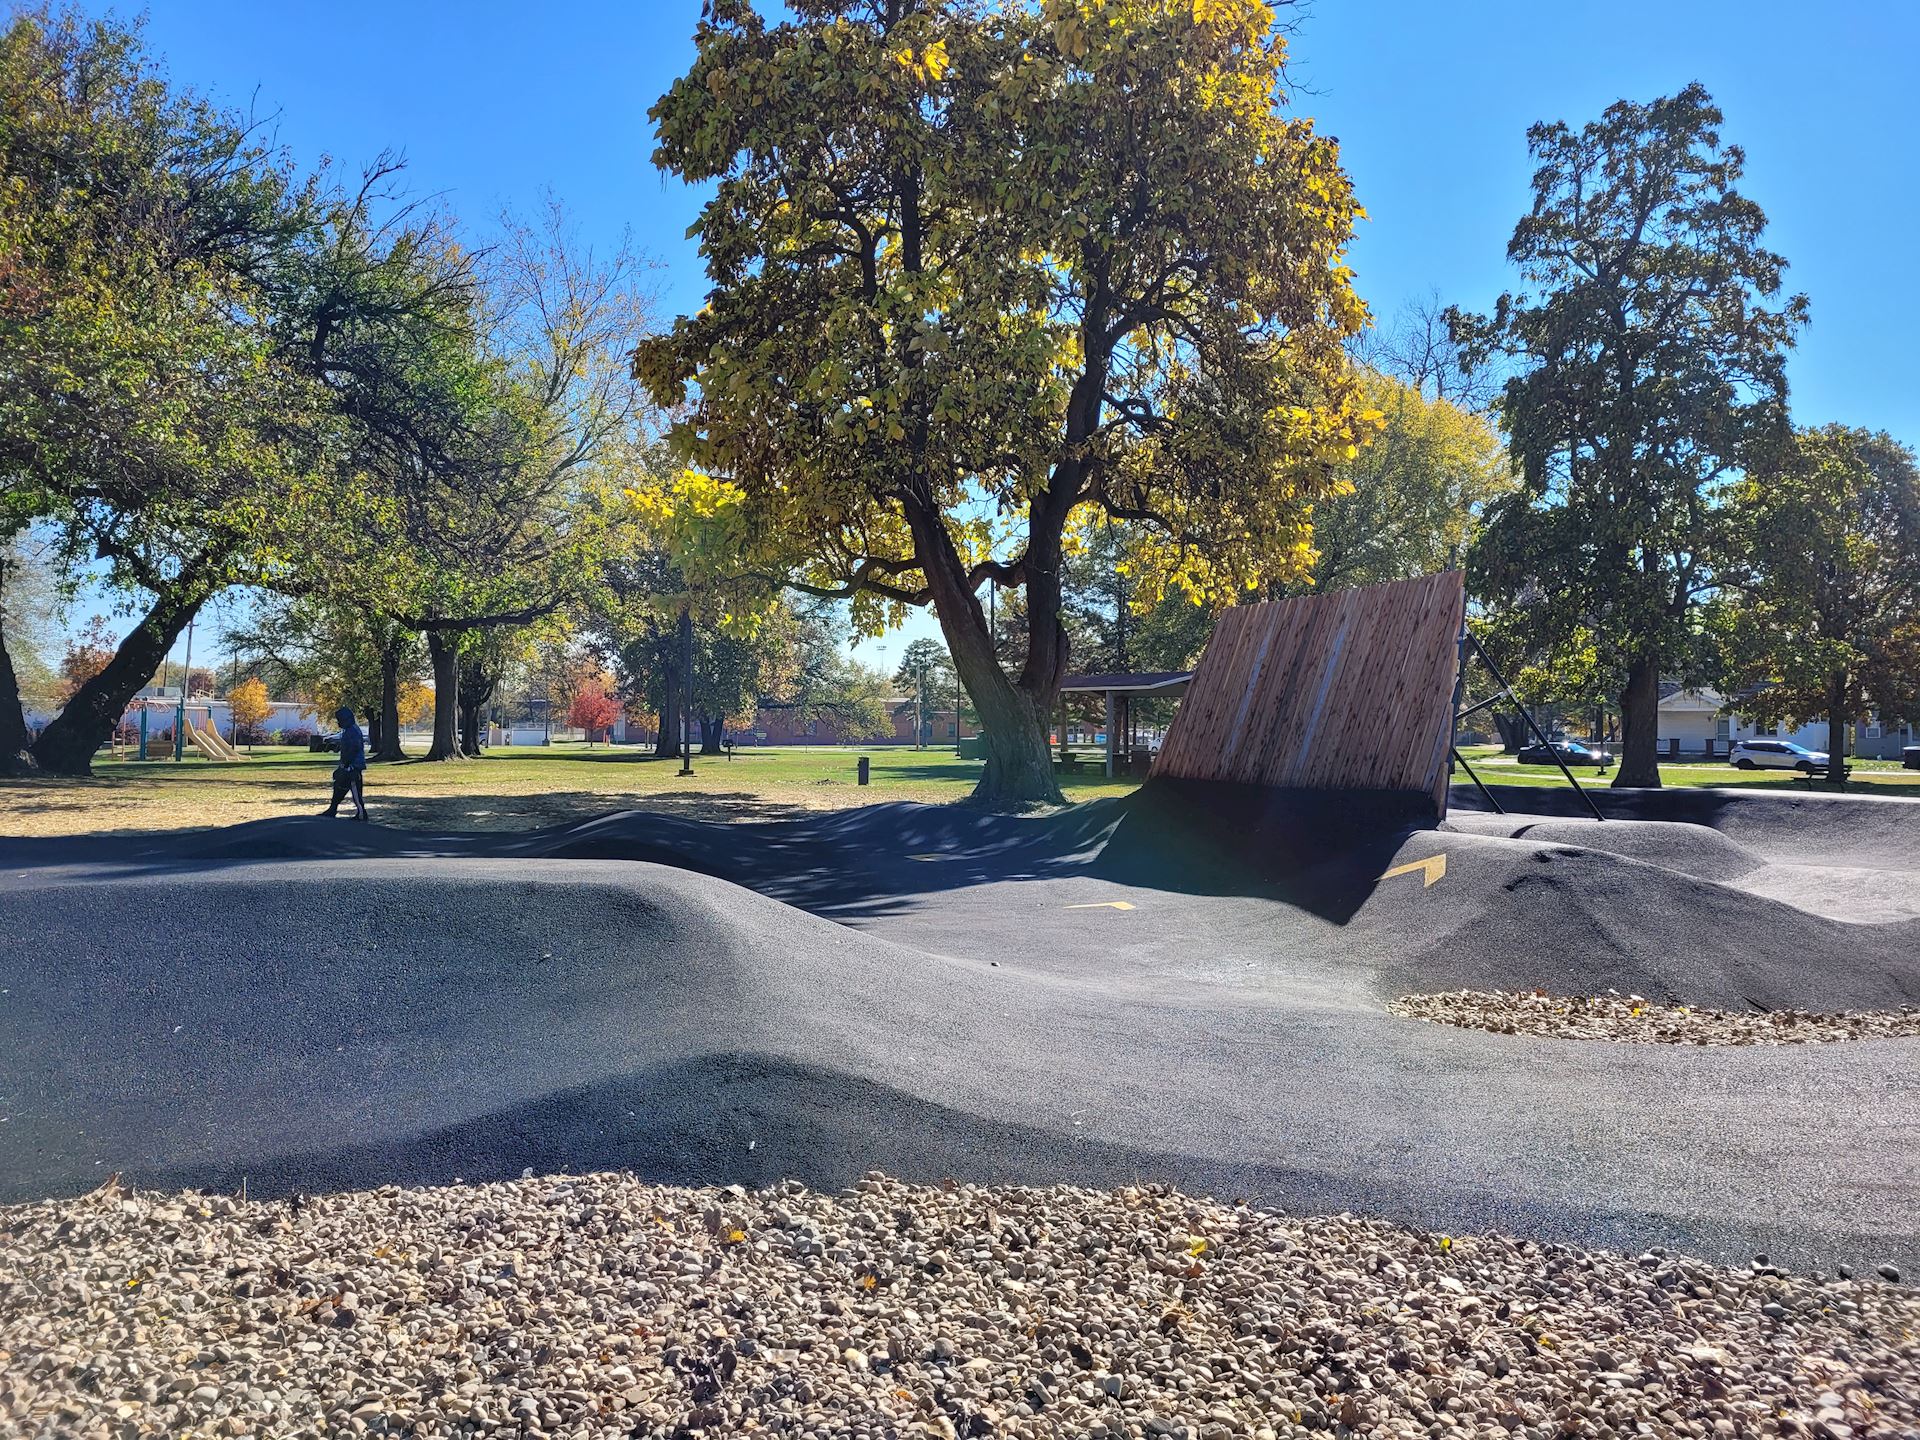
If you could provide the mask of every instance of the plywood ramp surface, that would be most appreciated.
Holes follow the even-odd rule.
[[[1416,579],[1227,609],[1223,614],[1152,769],[1154,777],[1231,782],[1274,787],[1416,791],[1430,795],[1444,811],[1464,585],[1459,571]]]

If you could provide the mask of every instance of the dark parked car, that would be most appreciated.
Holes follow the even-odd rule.
[[[1611,751],[1593,749],[1576,741],[1556,741],[1550,746],[1537,744],[1523,748],[1517,754],[1517,763],[1527,765],[1555,765],[1555,751],[1560,761],[1569,767],[1605,768],[1614,764],[1615,758]]]
[[[1903,747],[1902,756],[1903,768],[1920,770],[1920,745]]]
[[[336,752],[340,750],[341,738],[339,732],[329,734],[316,732],[309,741],[309,749],[311,753]]]

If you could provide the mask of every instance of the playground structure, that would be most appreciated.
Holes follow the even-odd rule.
[[[150,751],[151,740],[162,735],[170,736],[165,751],[178,756],[181,746],[189,745],[206,759],[222,762],[246,761],[252,757],[238,750],[218,729],[211,704],[183,705],[175,698],[142,698],[132,707],[113,733],[114,754],[142,759],[161,758]],[[171,738],[176,726],[181,730],[178,746]]]

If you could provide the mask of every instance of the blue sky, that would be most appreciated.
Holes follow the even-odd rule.
[[[1725,135],[1748,152],[1746,190],[1770,215],[1769,242],[1791,260],[1790,284],[1811,294],[1813,321],[1789,367],[1797,420],[1870,425],[1920,445],[1920,386],[1912,333],[1920,324],[1920,163],[1913,79],[1920,38],[1920,5],[1906,0],[1807,6],[1762,0],[1530,0],[1316,0],[1294,36],[1295,108],[1338,137],[1369,217],[1351,250],[1360,289],[1382,319],[1429,292],[1473,308],[1511,284],[1504,245],[1529,196],[1525,128],[1536,119],[1588,120],[1621,96],[1645,100],[1700,79],[1726,111]],[[278,136],[308,163],[327,153],[350,169],[388,147],[407,154],[415,184],[478,222],[554,191],[588,235],[613,243],[625,229],[659,264],[660,295],[670,311],[698,306],[705,287],[688,228],[700,197],[653,170],[647,109],[689,61],[698,0],[532,6],[480,0],[462,6],[344,3],[262,4],[255,0],[153,0],[148,35],[176,79],[232,104],[278,115]],[[924,625],[858,650],[882,664]]]

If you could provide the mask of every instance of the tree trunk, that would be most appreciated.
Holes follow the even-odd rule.
[[[1035,706],[1027,693],[1000,676],[996,685],[994,677],[968,681],[969,694],[985,723],[985,766],[972,798],[988,808],[1013,808],[1032,803],[1065,803],[1054,774],[1045,710]]]
[[[459,706],[459,741],[461,754],[468,758],[480,758],[482,753],[480,742],[480,717],[485,704],[462,694]]]
[[[662,704],[658,717],[658,730],[655,753],[658,759],[675,759],[681,756],[678,736],[680,721],[680,682],[678,662],[670,657],[672,649],[677,648],[672,639],[663,639],[655,652],[660,656],[662,680],[661,693]]]
[[[1051,569],[1047,568],[1043,546],[1038,570],[1032,561],[1039,537],[1030,542],[1028,578],[1029,654],[1021,682],[1017,685],[999,665],[987,620],[937,511],[910,512],[909,519],[934,599],[934,608],[958,675],[978,715],[984,736],[985,764],[972,800],[988,808],[1016,808],[1034,803],[1065,804],[1054,774],[1046,720],[1063,672],[1066,640],[1058,622],[1058,585],[1057,544]]]
[[[1493,714],[1493,722],[1500,739],[1504,753],[1515,753],[1527,743],[1527,728],[1524,721],[1516,714],[1509,714],[1495,710]]]
[[[1659,658],[1656,651],[1648,649],[1636,653],[1629,663],[1627,679],[1620,701],[1622,736],[1620,763],[1611,788],[1659,788],[1661,784],[1658,761]]]
[[[398,713],[399,649],[397,644],[381,651],[381,682],[378,713],[375,718],[370,747],[374,759],[384,761],[398,761],[406,759],[400,737],[400,726]]]
[[[7,576],[5,562],[0,560],[0,776],[29,774],[38,768],[30,750],[32,739],[25,717],[16,674],[6,642],[5,633],[6,600],[4,587]]]
[[[193,591],[188,595],[170,593],[159,596],[153,606],[124,639],[105,668],[81,686],[33,744],[32,755],[42,769],[56,774],[82,776],[91,774],[91,758],[108,739],[132,698],[147,682],[182,631],[204,603],[205,596]]]
[[[1827,780],[1837,788],[1844,788],[1847,757],[1846,728],[1848,719],[1847,692],[1847,676],[1840,674],[1833,677],[1829,685],[1828,704],[1828,758]]]
[[[460,664],[458,688],[460,751],[467,758],[480,758],[482,754],[480,742],[481,718],[497,686],[497,677],[490,673],[482,661],[476,660]]]
[[[724,717],[701,715],[698,721],[701,739],[701,755],[717,755],[722,753],[722,743],[724,728]]]
[[[29,774],[38,767],[30,751],[31,736],[26,723],[15,671],[5,643],[4,629],[0,627],[0,777]]]
[[[433,739],[425,760],[452,760],[459,756],[456,731],[458,708],[458,663],[457,642],[452,635],[433,629],[426,636],[434,683]]]

